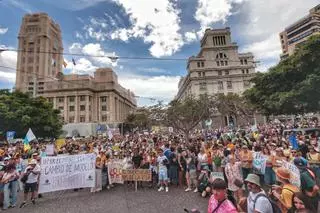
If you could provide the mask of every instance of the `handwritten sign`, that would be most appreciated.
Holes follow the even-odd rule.
[[[152,175],[150,170],[148,169],[128,169],[126,170],[122,170],[122,177],[124,181],[151,181],[152,179]]]
[[[267,159],[265,156],[260,154],[261,153],[254,153],[253,160],[253,170],[258,174],[265,174],[266,163]]]
[[[122,161],[113,161],[108,164],[108,175],[110,184],[116,183],[120,183],[123,184],[122,172],[123,168],[124,165],[123,165]]]
[[[211,177],[211,181],[215,181],[214,180],[219,178],[220,179],[224,180],[224,176],[222,172],[211,172],[210,179]]]
[[[47,146],[46,144],[46,149],[45,150],[46,154],[50,156],[50,155],[54,155],[54,145],[52,144],[48,144]]]
[[[289,170],[290,172],[290,181],[292,184],[298,186],[296,187],[300,187],[301,183],[300,178],[300,172],[298,168],[293,164],[283,160],[283,162],[282,167],[283,167]]]
[[[95,187],[95,166],[96,156],[93,154],[81,154],[79,155],[69,155],[53,157],[45,157],[41,158],[41,171],[39,185],[39,193],[43,193],[62,190],[78,188]]]

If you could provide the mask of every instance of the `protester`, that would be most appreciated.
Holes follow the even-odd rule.
[[[233,192],[233,194],[236,199],[236,200],[240,200],[240,194],[238,194],[238,191],[242,189],[241,188],[237,186],[240,185],[243,183],[243,179],[241,171],[241,165],[242,163],[238,161],[239,162],[235,162],[235,156],[229,155],[229,161],[226,166],[225,169],[226,176],[228,181],[228,189]]]
[[[248,198],[247,199],[247,203],[248,213],[273,213],[272,205],[266,194],[261,188],[259,176],[254,174],[249,174],[245,181],[247,185],[249,192]]]
[[[16,170],[16,167],[14,163],[11,163],[7,165],[5,169],[5,172],[0,182],[4,184],[4,193],[3,210],[5,210],[9,208],[10,207],[14,208],[16,206],[17,198],[17,193],[19,185],[18,184],[19,174]]]
[[[24,200],[20,206],[20,208],[24,207],[26,204],[28,197],[28,193],[31,192],[31,201],[34,205],[35,203],[36,194],[37,192],[38,180],[40,172],[40,167],[35,159],[32,159],[30,162],[23,175],[27,175],[27,179],[24,186]]]
[[[227,185],[225,181],[221,179],[218,178],[214,180],[212,184],[212,194],[209,201],[208,209],[208,213],[236,213],[238,212],[236,208],[231,201],[227,199],[226,195],[227,189]]]
[[[249,173],[250,174],[252,171],[252,163],[253,159],[252,152],[248,150],[248,146],[247,145],[243,145],[245,146],[242,146],[242,151],[240,153],[240,159],[242,163],[241,165],[242,167],[242,174],[244,179],[246,179]]]
[[[168,175],[167,166],[166,166],[169,162],[167,158],[164,154],[162,149],[159,149],[159,156],[157,160],[159,171],[159,176],[160,188],[158,190],[159,192],[164,190],[167,192],[169,191],[168,184]]]
[[[284,168],[278,168],[276,172],[277,181],[281,183],[281,186],[275,185],[272,186],[272,194],[278,201],[278,205],[281,206],[282,211],[285,212],[292,207],[292,198],[294,193],[299,191],[299,188],[294,185],[290,183],[290,172],[288,169]]]
[[[301,192],[297,192],[293,194],[292,201],[292,206],[288,211],[288,213],[311,213],[314,212],[310,209],[312,209],[312,206],[309,201],[307,196]]]

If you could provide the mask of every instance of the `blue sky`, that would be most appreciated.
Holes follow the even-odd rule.
[[[63,72],[68,73],[73,72],[92,74],[97,67],[112,67],[118,75],[120,83],[125,87],[135,92],[136,96],[151,97],[161,100],[168,101],[173,98],[177,91],[177,85],[181,76],[186,75],[186,61],[138,60],[120,59],[124,57],[149,57],[157,59],[174,58],[187,58],[198,53],[200,46],[199,42],[206,28],[220,28],[229,26],[231,28],[233,41],[238,42],[240,52],[252,52],[260,63],[256,71],[266,71],[268,67],[274,65],[279,61],[280,45],[278,34],[287,26],[308,13],[309,9],[318,4],[318,0],[297,1],[285,0],[143,0],[0,0],[0,47],[17,49],[17,37],[22,18],[26,13],[41,12],[46,12],[60,25],[62,32],[64,52],[69,53],[80,53],[103,56],[116,55],[120,58],[115,64],[107,58],[75,57],[77,64],[72,69],[69,56],[64,56],[69,65]],[[15,80],[15,69],[0,68],[0,88],[12,88]],[[16,67],[16,52],[2,52],[0,56],[0,66]],[[139,99],[139,105],[150,104],[150,99]]]

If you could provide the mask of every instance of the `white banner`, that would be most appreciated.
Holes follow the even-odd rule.
[[[113,161],[108,164],[108,173],[109,183],[111,184],[115,183],[119,183],[123,184],[123,180],[122,175],[123,164],[122,161],[118,160],[120,161]]]
[[[45,157],[41,158],[41,170],[39,186],[39,193],[42,193],[56,191],[70,189],[78,188],[95,187],[95,164],[96,158],[95,154],[81,154],[79,155],[68,155],[53,157]]]

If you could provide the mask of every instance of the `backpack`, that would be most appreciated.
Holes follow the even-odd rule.
[[[264,194],[259,194],[259,196],[258,194],[254,200],[254,205],[253,209],[255,209],[255,205],[257,200],[258,200],[259,197],[264,197],[268,199],[268,200],[271,204],[273,213],[282,213],[281,209],[280,208],[276,203],[276,202],[272,200]]]

